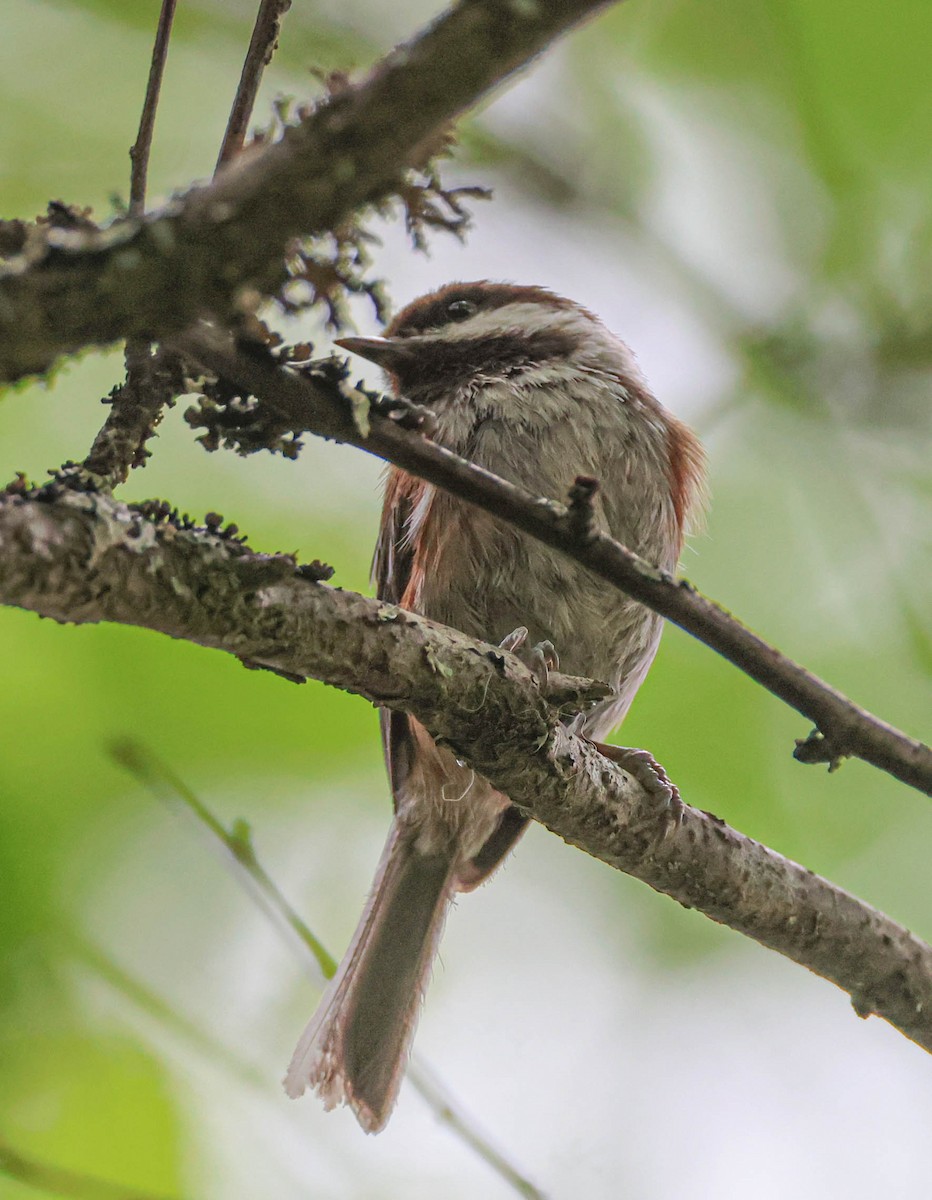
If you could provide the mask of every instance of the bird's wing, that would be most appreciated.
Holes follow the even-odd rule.
[[[374,554],[372,569],[372,581],[379,599],[400,605],[411,581],[414,564],[414,552],[407,535],[411,514],[424,486],[421,482],[398,468],[390,467],[387,473],[381,527]],[[409,773],[415,748],[410,719],[407,714],[383,708],[380,712],[380,723],[385,761],[396,809],[399,794]]]

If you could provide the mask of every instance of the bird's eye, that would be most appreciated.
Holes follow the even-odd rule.
[[[455,321],[462,321],[473,315],[477,310],[477,305],[471,301],[464,299],[458,299],[451,302],[447,308],[447,313],[450,318]]]

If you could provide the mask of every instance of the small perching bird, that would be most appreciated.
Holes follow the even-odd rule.
[[[336,343],[384,367],[394,392],[433,411],[436,442],[543,497],[563,497],[580,474],[599,480],[594,516],[612,536],[661,569],[673,572],[703,486],[704,455],[696,436],[654,399],[627,347],[584,307],[538,287],[479,282],[450,285],[412,302],[397,315],[381,338],[345,338]],[[284,1085],[292,1097],[313,1086],[328,1108],[346,1101],[368,1133],[382,1129],[394,1105],[447,910],[455,893],[472,890],[496,868],[525,828],[526,819],[501,792],[435,742],[417,719],[402,713],[382,711],[382,737],[396,811],[366,907],[348,950],[295,1051]],[[565,671],[611,684],[613,695],[571,720],[572,730],[599,742],[621,722],[656,653],[662,627],[659,616],[605,584],[567,557],[463,501],[394,467],[389,469],[373,572],[379,597],[490,642],[521,630],[506,643],[553,644]],[[651,774],[650,756],[634,756],[625,768]]]

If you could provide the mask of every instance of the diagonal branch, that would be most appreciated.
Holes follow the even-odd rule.
[[[685,806],[679,821],[591,743],[569,734],[528,670],[512,656],[400,608],[314,582],[288,555],[264,556],[214,532],[150,520],[107,497],[63,490],[0,497],[0,600],[63,621],[86,623],[104,620],[139,626],[221,650],[294,679],[314,677],[388,707],[412,713],[435,735],[543,824],[575,846],[811,969],[849,992],[859,1015],[878,1014],[924,1048],[932,1051],[932,949],[873,907],[697,809]]]
[[[448,451],[374,410],[368,413],[364,432],[353,419],[353,405],[361,393],[277,367],[270,358],[231,352],[224,340],[202,329],[179,340],[180,347],[206,367],[256,395],[285,418],[294,429],[349,443],[387,460],[493,514],[578,561],[608,583],[634,597],[709,646],[816,725],[816,731],[796,749],[800,761],[837,761],[846,756],[858,757],[927,794],[932,794],[932,750],[865,710],[812,673],[777,650],[685,580],[673,578],[649,564],[604,533],[590,530],[580,538],[577,519],[562,505],[533,495]]]
[[[278,142],[243,159],[208,186],[195,187],[145,220],[125,220],[99,233],[50,231],[45,241],[34,238],[24,253],[0,271],[0,381],[47,371],[61,354],[134,336],[154,339],[182,330],[207,311],[224,320],[235,315],[246,289],[268,294],[281,282],[284,249],[291,238],[330,230],[355,209],[391,196],[407,165],[422,160],[424,143],[514,72],[531,61],[547,44],[606,4],[609,0],[535,0],[531,3],[504,3],[500,0],[461,0],[417,37],[394,50],[359,83],[342,89]]]

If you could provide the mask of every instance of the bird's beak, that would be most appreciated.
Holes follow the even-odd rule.
[[[347,351],[357,354],[387,370],[394,371],[406,363],[414,360],[415,355],[411,347],[404,340],[382,337],[348,337],[335,340],[334,344]]]

